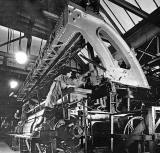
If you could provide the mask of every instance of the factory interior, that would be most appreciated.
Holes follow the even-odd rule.
[[[0,0],[0,112],[0,153],[160,153],[160,0],[4,0]]]

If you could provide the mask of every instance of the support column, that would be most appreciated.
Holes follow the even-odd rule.
[[[155,112],[154,107],[151,107],[148,112],[148,117],[147,119],[148,121],[147,120],[148,124],[149,135],[153,135],[155,131],[154,129],[155,121]],[[155,153],[155,142],[153,141],[149,141],[149,152],[151,153]]]

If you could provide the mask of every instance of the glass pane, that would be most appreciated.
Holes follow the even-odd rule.
[[[135,23],[136,24],[138,23],[143,19],[134,14],[128,11],[129,14]]]
[[[138,7],[137,2],[136,4],[135,0],[125,0],[128,2],[137,7]]]
[[[125,29],[127,31],[133,27],[134,25],[129,17],[123,8],[119,7],[119,6],[114,4],[110,2],[108,2],[109,7],[110,7],[118,19],[121,23],[122,25]]]
[[[123,29],[114,16],[104,3],[101,3],[104,8],[106,11],[110,16],[120,30],[123,34],[125,33],[124,29]],[[107,22],[107,21],[106,20],[106,22]]]
[[[152,12],[157,8],[153,1],[154,0],[137,0],[137,1],[141,7],[143,11],[144,10],[146,12],[150,14]]]
[[[160,0],[155,0],[158,5],[159,7],[160,5]]]

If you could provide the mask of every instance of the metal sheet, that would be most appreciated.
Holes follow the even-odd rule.
[[[68,22],[65,28],[65,31],[63,31],[63,38],[68,38],[68,37],[77,33],[80,32],[83,36],[93,47],[95,51],[101,60],[103,65],[106,69],[105,76],[111,79],[112,81],[132,86],[139,87],[149,88],[149,86],[145,76],[134,54],[130,49],[126,43],[116,31],[101,19],[95,16],[86,13],[80,9],[69,6],[69,15]],[[125,69],[118,67],[114,64],[114,60],[110,52],[107,51],[102,40],[98,34],[100,30],[106,31],[108,39],[116,49],[119,49],[120,53],[129,63],[130,67],[129,69]]]

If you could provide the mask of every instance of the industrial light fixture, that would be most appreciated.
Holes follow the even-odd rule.
[[[12,97],[17,98],[17,95],[13,92],[12,91],[9,95],[9,97]]]
[[[9,95],[9,97],[13,96],[14,94],[14,92],[11,92]]]
[[[28,60],[27,54],[26,53],[22,51],[19,51],[15,53],[15,57],[16,61],[20,64],[25,64]]]
[[[18,86],[18,82],[15,80],[11,80],[9,84],[10,84],[10,88],[13,89],[14,89]]]

